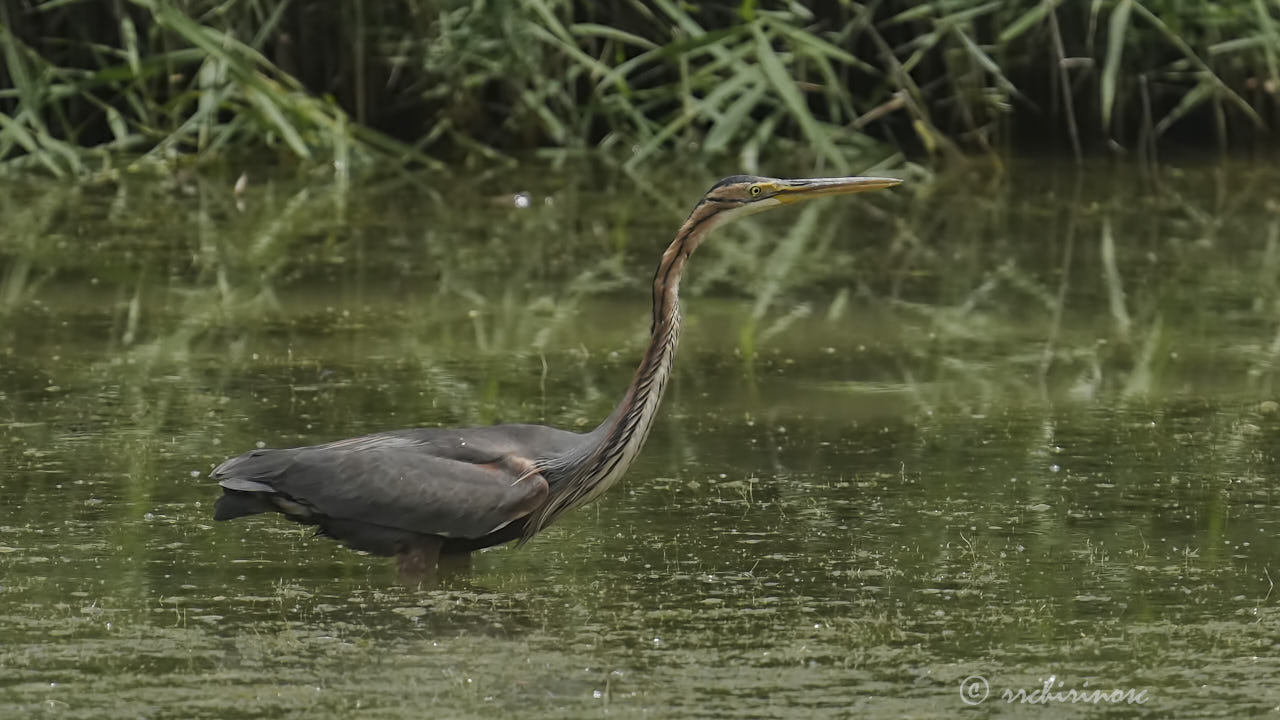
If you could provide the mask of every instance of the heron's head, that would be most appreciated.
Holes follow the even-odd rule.
[[[901,183],[899,179],[880,177],[848,177],[793,179],[782,179],[743,175],[735,175],[719,180],[706,194],[698,205],[712,211],[715,225],[769,209],[820,197],[851,194],[895,186]]]

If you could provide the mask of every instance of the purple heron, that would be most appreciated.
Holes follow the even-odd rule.
[[[459,429],[430,428],[389,431],[309,447],[255,450],[223,462],[211,475],[224,489],[214,508],[215,520],[276,511],[360,551],[397,557],[402,576],[433,572],[439,559],[515,540],[523,544],[564,514],[595,499],[624,474],[640,452],[653,423],[670,374],[680,334],[679,285],[690,256],[713,228],[747,215],[809,199],[886,188],[901,183],[897,179],[874,177],[783,179],[737,175],[720,180],[699,200],[660,259],[654,278],[651,337],[632,382],[614,411],[591,432],[579,433],[538,425],[511,424]]]

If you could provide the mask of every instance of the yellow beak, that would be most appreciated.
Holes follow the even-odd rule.
[[[899,185],[903,180],[893,178],[877,177],[839,177],[833,178],[790,179],[777,181],[777,189],[773,197],[783,203],[789,203],[813,198],[856,193]]]

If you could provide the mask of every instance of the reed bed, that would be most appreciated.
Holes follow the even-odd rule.
[[[568,0],[394,0],[387,2],[296,0],[18,0],[0,6],[0,167],[66,176],[250,157],[349,171],[391,163],[438,167],[444,162],[507,163],[531,150],[557,158],[598,154],[634,170],[679,154],[750,169],[762,159],[790,158],[838,172],[914,157],[938,158],[1042,144],[1079,157],[1107,149],[1153,157],[1163,138],[1190,146],[1226,149],[1264,142],[1280,88],[1280,0],[1205,3],[1191,0],[969,0],[763,3],[591,2]]]

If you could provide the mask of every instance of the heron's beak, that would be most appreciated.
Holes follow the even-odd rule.
[[[899,179],[880,177],[841,177],[837,178],[792,179],[777,181],[777,189],[773,197],[783,203],[790,203],[808,199],[836,195],[850,194],[896,186],[903,181]]]

